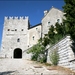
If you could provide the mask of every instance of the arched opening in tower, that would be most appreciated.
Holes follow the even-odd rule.
[[[22,58],[22,50],[20,48],[16,48],[14,51],[13,59],[14,58]]]

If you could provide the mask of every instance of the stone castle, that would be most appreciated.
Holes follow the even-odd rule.
[[[27,52],[29,49],[30,48],[34,45],[38,43],[38,39],[43,38],[45,34],[47,34],[49,29],[51,25],[55,25],[56,22],[61,23],[62,23],[64,17],[64,13],[60,10],[56,8],[52,7],[48,12],[48,10],[44,11],[44,17],[42,19],[41,23],[38,24],[34,26],[30,27],[30,23],[28,17],[5,17],[4,21],[4,25],[3,32],[2,41],[1,48],[0,57],[5,58],[12,58],[10,59],[18,58],[27,59],[31,59],[31,55],[33,54],[29,53],[31,54],[27,54]],[[47,63],[51,63],[50,58],[51,51],[55,50],[56,49],[58,50],[59,56],[59,60],[58,65],[61,66],[68,68],[70,68],[70,69],[75,71],[75,54],[72,50],[71,46],[72,44],[72,39],[71,41],[70,36],[67,36],[65,37],[53,46],[47,49],[48,52],[47,57]]]
[[[51,25],[55,25],[56,22],[62,23],[62,21],[64,13],[60,10],[56,8],[52,7],[48,12],[48,10],[44,11],[44,17],[42,19],[41,23],[36,25],[32,27],[30,27],[30,25],[28,17],[5,17],[4,22],[3,34],[2,39],[1,51],[1,55],[2,57],[15,58],[26,58],[30,56],[31,55],[27,55],[25,51],[34,45],[37,44],[39,38],[40,39],[42,36],[43,38],[46,33],[47,35],[48,29],[49,29]]]

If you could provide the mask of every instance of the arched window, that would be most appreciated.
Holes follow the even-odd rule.
[[[19,39],[18,37],[17,42],[20,42],[20,38]]]
[[[48,22],[48,25],[50,25],[50,22]]]
[[[57,19],[58,24],[60,21],[60,19]]]
[[[33,39],[34,41],[34,37],[33,35]]]

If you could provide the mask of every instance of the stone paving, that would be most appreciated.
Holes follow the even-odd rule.
[[[0,75],[59,75],[57,74],[61,75],[61,73],[56,70],[46,70],[48,69],[44,66],[40,66],[39,68],[39,65],[32,62],[32,61],[21,59],[0,59]],[[64,73],[64,75],[65,75],[65,74]]]

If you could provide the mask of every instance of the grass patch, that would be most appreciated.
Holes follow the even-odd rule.
[[[51,64],[49,63],[45,63],[46,66],[51,66]]]

